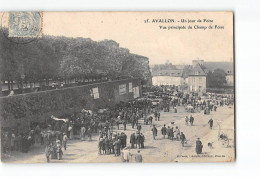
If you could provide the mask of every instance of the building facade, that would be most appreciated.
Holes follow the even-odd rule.
[[[185,81],[183,77],[183,70],[181,69],[166,69],[168,70],[163,70],[153,71],[152,74],[152,84],[156,86],[165,85],[178,86],[182,85]]]
[[[202,68],[200,64],[198,64],[191,68],[188,74],[188,82],[189,92],[204,93],[206,92],[206,75]]]

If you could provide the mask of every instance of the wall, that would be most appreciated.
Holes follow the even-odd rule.
[[[203,93],[206,92],[206,76],[189,76],[188,79],[189,92],[203,92]]]
[[[181,77],[165,76],[155,76],[153,77],[152,78],[152,84],[156,86],[165,85],[173,85],[178,86],[182,84],[182,79]]]
[[[75,87],[66,88],[62,89],[39,92],[35,93],[31,93],[0,98],[0,107],[1,127],[12,127],[18,124],[23,126],[28,127],[31,121],[39,122],[44,121],[52,115],[59,117],[72,114],[74,112],[78,112],[83,109],[92,109],[105,108],[110,107],[122,101],[127,101],[132,100],[136,97],[138,97],[137,93],[141,96],[142,94],[140,86],[140,80],[136,79],[129,79],[125,80],[121,80],[110,82],[106,82]],[[121,85],[125,86],[125,90],[119,94],[120,91],[119,86]],[[135,91],[136,95],[133,95]]]

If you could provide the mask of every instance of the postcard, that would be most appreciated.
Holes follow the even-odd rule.
[[[233,12],[49,12],[22,12],[0,12],[0,89],[1,161],[5,163],[142,163],[213,162],[235,162],[235,104],[234,35]]]

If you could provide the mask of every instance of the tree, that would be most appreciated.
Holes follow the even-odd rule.
[[[209,71],[209,73],[207,75],[206,80],[207,78],[207,83],[206,83],[208,88],[223,88],[227,82],[226,79],[226,75],[224,70],[220,69],[217,69],[212,72],[213,71]]]

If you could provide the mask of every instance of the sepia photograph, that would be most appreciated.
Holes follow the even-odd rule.
[[[0,103],[1,159],[2,163],[178,163],[201,162],[234,162],[236,158],[235,99],[234,17],[232,11],[197,12],[193,11],[181,12],[66,12],[10,11],[0,13]]]

